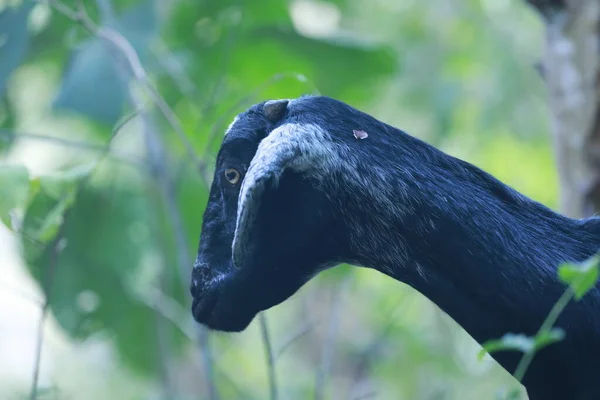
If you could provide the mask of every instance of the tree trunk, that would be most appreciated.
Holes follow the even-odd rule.
[[[553,135],[561,189],[560,206],[562,212],[572,217],[580,217],[589,216],[600,211],[600,0],[528,0],[545,18],[547,23],[546,48],[542,69],[548,90],[550,108],[552,113]]]

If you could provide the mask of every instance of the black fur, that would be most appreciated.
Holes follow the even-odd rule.
[[[446,312],[480,343],[510,332],[534,335],[553,305],[566,288],[556,277],[557,265],[564,261],[582,261],[596,253],[600,245],[600,223],[598,219],[575,220],[567,218],[525,197],[476,167],[450,156],[407,134],[343,103],[326,97],[304,97],[291,102],[280,121],[273,123],[264,116],[261,102],[243,113],[223,142],[218,155],[215,175],[205,213],[199,250],[192,277],[193,313],[197,321],[217,330],[238,331],[245,329],[257,313],[285,301],[321,269],[345,262],[376,269],[414,287]],[[251,242],[244,255],[244,268],[234,268],[231,259],[240,184],[232,185],[223,178],[224,169],[234,167],[245,173],[262,139],[278,126],[290,124],[314,124],[329,134],[329,145],[336,150],[338,167],[319,175],[286,170],[276,186],[272,184],[262,197]],[[523,381],[531,399],[600,399],[600,307],[600,287],[595,287],[581,301],[570,304],[556,324],[567,333],[566,339],[544,349],[536,356]],[[512,373],[522,354],[515,352],[501,352],[492,356]],[[369,137],[358,141],[351,133],[356,129],[365,130]]]

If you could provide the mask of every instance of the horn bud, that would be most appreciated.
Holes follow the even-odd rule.
[[[263,113],[270,121],[275,122],[280,120],[283,116],[286,110],[290,100],[284,99],[281,100],[270,100],[265,103],[263,107]]]

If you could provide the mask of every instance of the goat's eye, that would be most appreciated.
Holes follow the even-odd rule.
[[[235,169],[231,168],[225,170],[224,175],[228,182],[234,185],[238,183],[240,179],[241,176],[239,171]]]

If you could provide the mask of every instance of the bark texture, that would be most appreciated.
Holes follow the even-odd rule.
[[[527,0],[531,5],[538,9],[547,21],[546,48],[543,64],[544,77],[547,85],[553,126],[553,134],[561,188],[560,205],[562,212],[572,217],[590,216],[600,211],[600,0]]]

